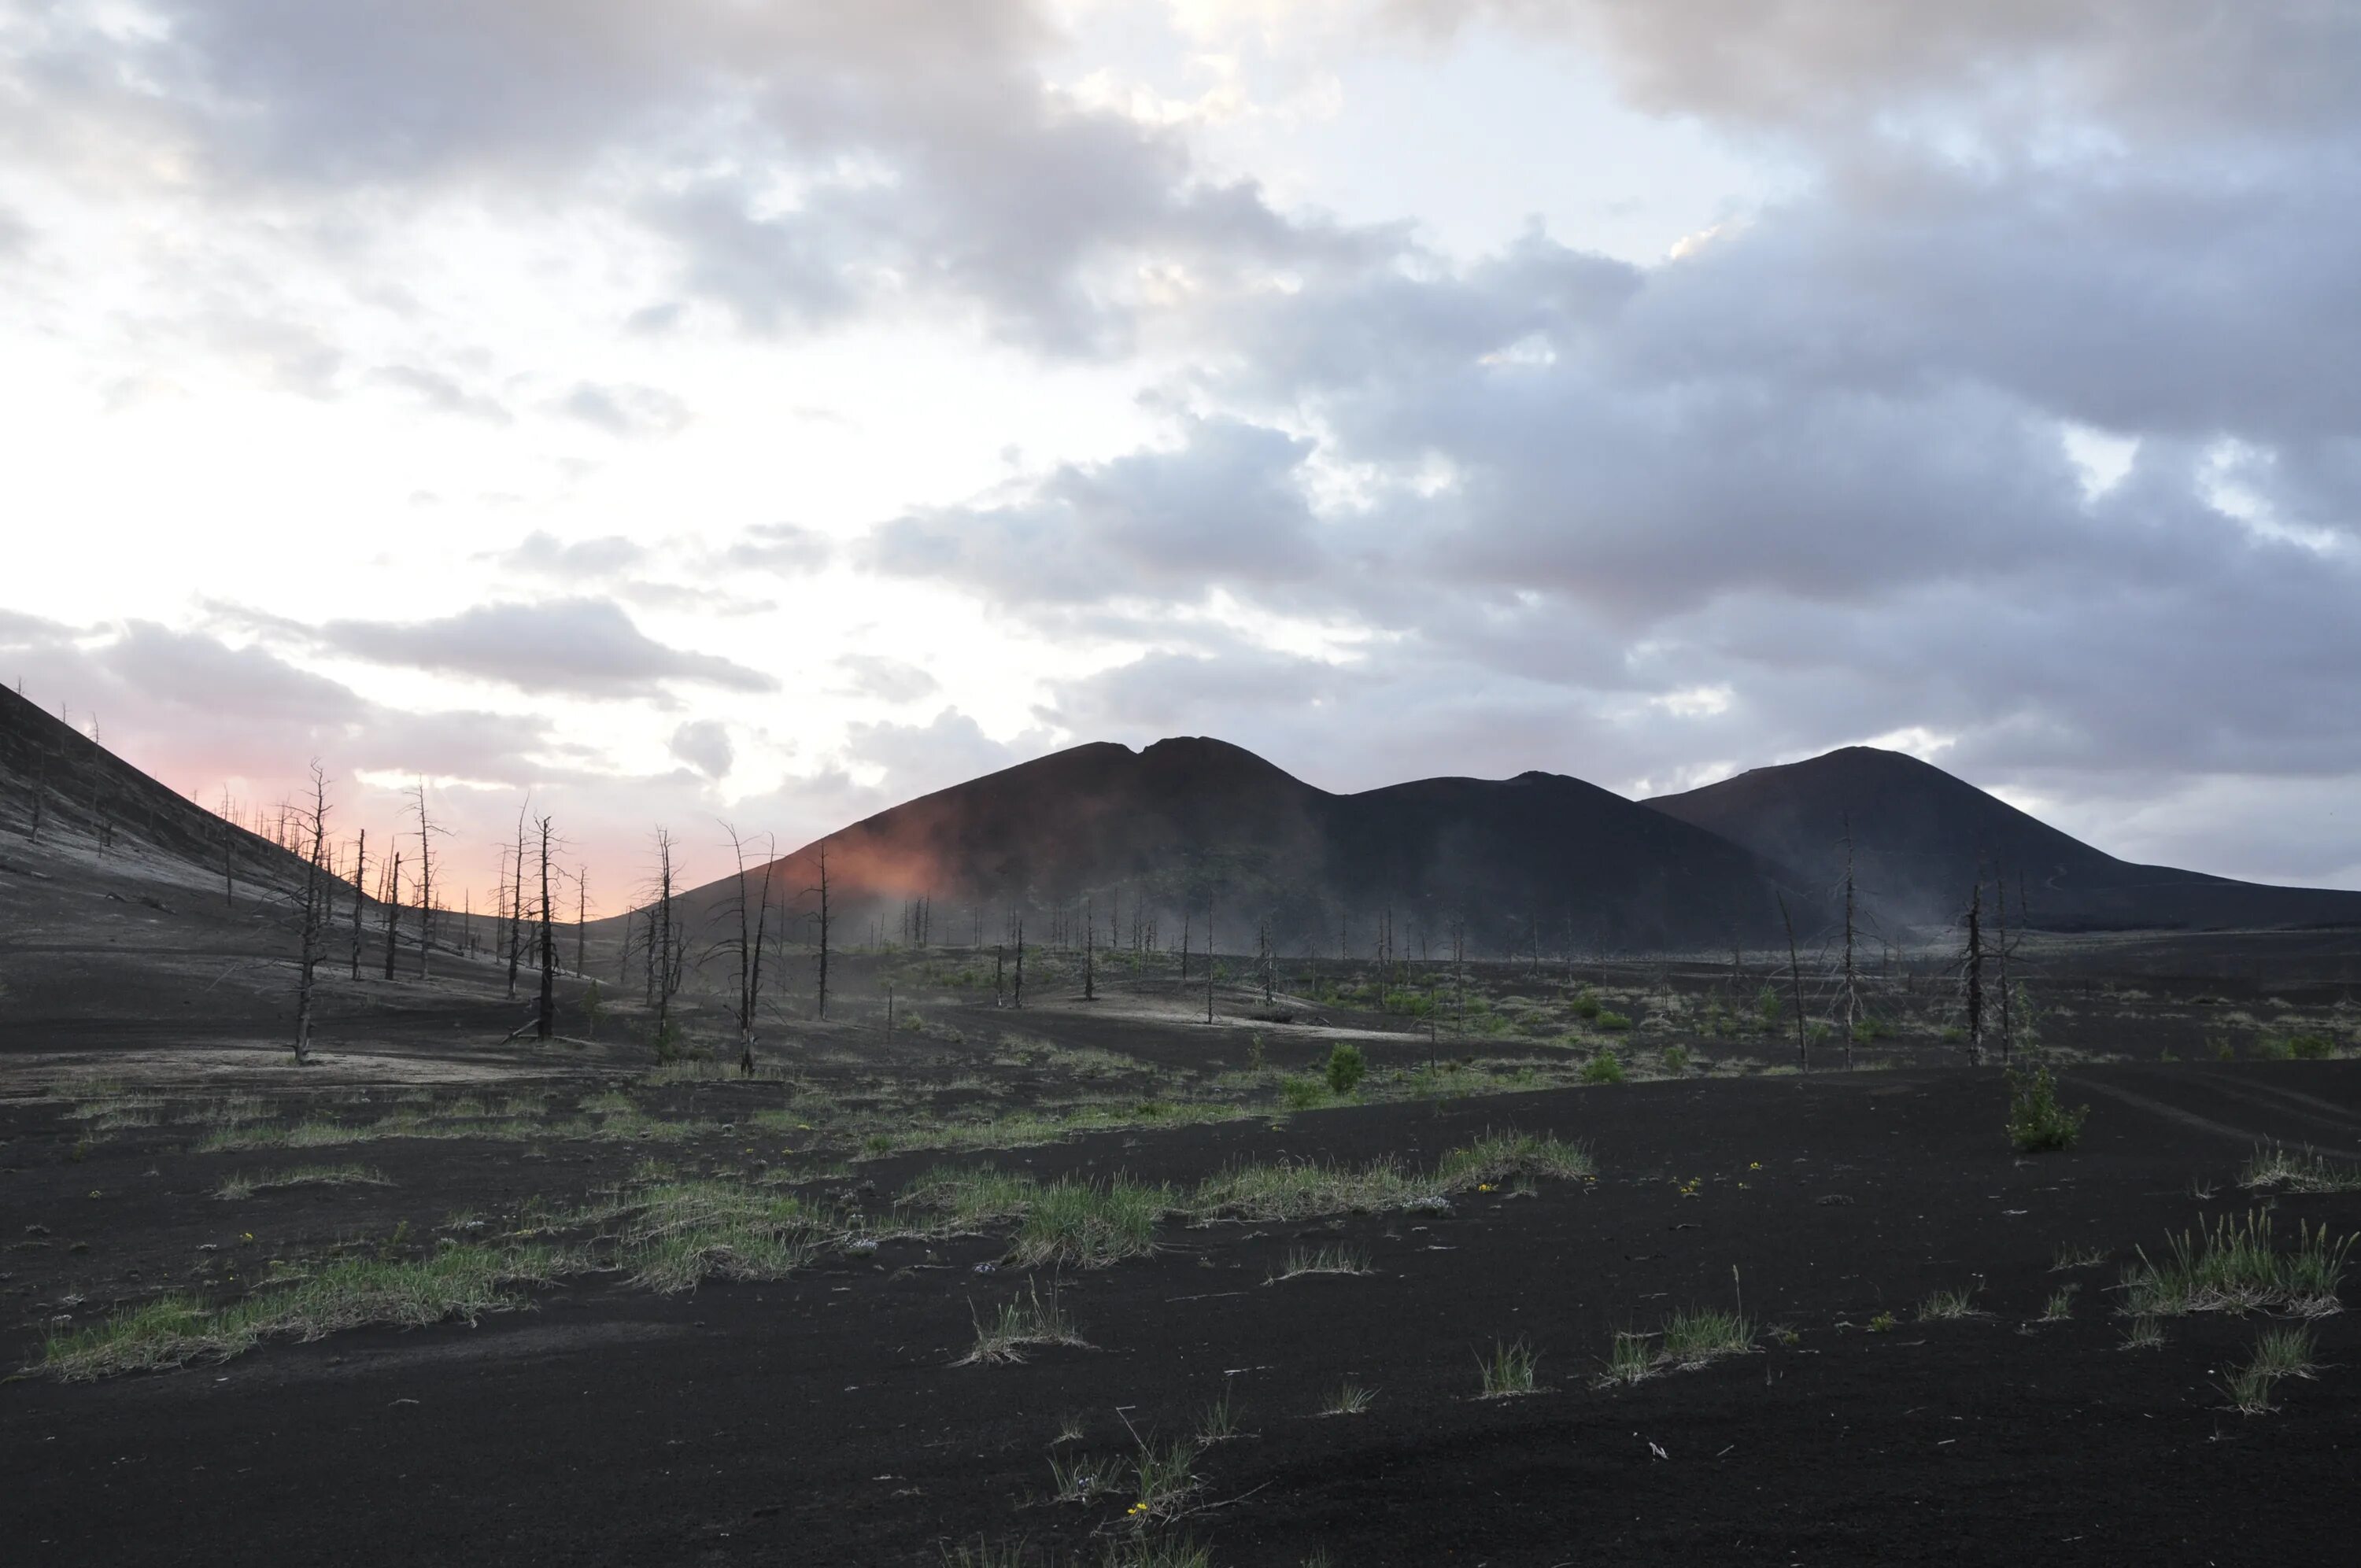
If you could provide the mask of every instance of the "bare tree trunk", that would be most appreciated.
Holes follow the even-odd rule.
[[[394,979],[398,917],[400,910],[401,856],[398,850],[390,865],[386,905],[384,978],[389,981]]]
[[[744,841],[732,825],[722,824],[732,847],[734,872],[732,883],[738,933],[734,947],[739,961],[738,989],[739,992],[738,1021],[741,1047],[740,1076],[751,1079],[755,1071],[753,1047],[762,981],[761,959],[765,939],[773,876],[776,866],[775,843],[772,842],[764,859],[762,883],[754,911],[749,915]]]
[[[1980,871],[1967,915],[1967,944],[1964,959],[1965,1001],[1968,1036],[1967,1049],[1971,1065],[1981,1065],[1982,1055],[1983,1014],[1982,978],[1983,957],[1982,937],[1981,877]]]
[[[555,1036],[555,976],[556,965],[549,870],[552,819],[545,815],[538,819],[540,890],[539,911],[539,941],[540,981],[536,1024],[537,1038],[545,1042]]]
[[[436,830],[430,825],[424,783],[422,777],[415,785],[413,797],[422,850],[417,879],[421,900],[420,976],[424,979],[429,973],[429,958],[433,937],[433,865],[431,850],[432,837]]]
[[[1208,907],[1208,935],[1205,996],[1207,1025],[1213,1023],[1213,991],[1217,961],[1215,957],[1213,905],[1209,895]]]
[[[1083,921],[1085,927],[1085,965],[1084,975],[1085,986],[1084,1000],[1091,1001],[1095,1000],[1094,982],[1094,948],[1095,926],[1090,896],[1085,894],[1083,905]]]
[[[366,829],[360,832],[354,872],[355,901],[352,920],[350,966],[350,978],[357,982],[359,975],[363,938],[362,929],[366,865]]]
[[[577,975],[587,975],[586,954],[587,923],[587,866],[577,865]]]
[[[1795,1024],[1799,1066],[1805,1072],[1809,1070],[1808,1043],[1800,981],[1800,961],[1791,916],[1782,893],[1778,901],[1790,948],[1791,962],[1791,998]]]
[[[818,848],[818,884],[806,893],[816,893],[818,899],[818,944],[816,1016],[824,1019],[827,1014],[829,979],[831,948],[831,917],[827,855],[827,845],[824,840]]]
[[[1852,1068],[1852,1047],[1860,1014],[1855,960],[1855,888],[1853,853],[1848,817],[1844,817],[1844,916],[1843,980],[1845,1015],[1845,1036],[1843,1044],[1843,1062],[1847,1071]]]
[[[1016,959],[1012,1006],[1021,1010],[1024,977],[1025,941],[1022,916],[1016,924]]]
[[[313,793],[308,816],[312,840],[307,857],[301,924],[301,948],[293,1053],[297,1066],[304,1065],[309,1058],[316,969],[324,951],[327,921],[325,917],[324,824],[328,810],[324,773],[316,760],[310,768]]]
[[[511,999],[515,998],[522,959],[523,875],[526,823],[525,807],[521,805],[514,851],[511,895],[509,904],[509,946],[507,974],[507,995]]]
[[[2005,880],[2001,867],[1995,862],[1995,916],[1997,924],[1995,951],[1997,960],[2001,1042],[2000,1054],[2004,1066],[2012,1060],[2013,1031],[2012,997],[2008,966],[2010,945],[2005,910]]]

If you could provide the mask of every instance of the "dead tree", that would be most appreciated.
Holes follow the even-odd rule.
[[[544,816],[538,818],[540,900],[538,908],[540,982],[536,1019],[536,1037],[545,1042],[555,1036],[555,959],[550,880],[551,817]]]
[[[417,817],[421,855],[415,880],[421,901],[420,963],[419,974],[423,979],[429,973],[429,957],[433,938],[433,838],[447,831],[432,826],[429,817],[425,785],[422,777],[413,787],[412,809]]]
[[[1213,1021],[1213,995],[1214,981],[1217,965],[1214,942],[1214,909],[1213,900],[1209,894],[1208,905],[1208,933],[1205,994],[1206,1022],[1210,1025]]]
[[[679,942],[674,916],[675,871],[673,857],[674,843],[667,830],[659,825],[654,834],[657,865],[654,885],[654,912],[656,916],[656,939],[650,953],[654,973],[654,999],[658,1013],[658,1035],[662,1049],[669,1047],[669,1002],[678,988],[679,966],[675,951]]]
[[[1789,945],[1791,959],[1791,1000],[1796,1032],[1799,1068],[1807,1072],[1809,1069],[1808,1044],[1800,977],[1800,961],[1792,918],[1782,893],[1778,902]]]
[[[312,793],[304,826],[308,827],[310,839],[301,909],[301,947],[293,1054],[298,1066],[308,1062],[316,970],[325,950],[328,924],[327,915],[324,827],[328,810],[325,775],[316,760],[311,764]]]
[[[1085,930],[1084,1001],[1095,1001],[1094,980],[1095,926],[1091,897],[1086,894],[1083,900],[1083,922]]]
[[[507,994],[511,1000],[515,997],[522,958],[523,882],[526,844],[526,811],[530,801],[521,806],[513,854],[511,892],[508,906],[509,930],[507,976]]]
[[[994,1006],[997,1010],[1005,1005],[1005,945],[995,945],[994,991]]]
[[[1848,816],[1844,819],[1844,927],[1842,972],[1844,1023],[1843,1062],[1849,1071],[1852,1066],[1852,1047],[1860,1018],[1860,1009],[1855,960],[1855,886],[1853,851]]]
[[[731,846],[735,872],[732,881],[736,937],[724,944],[738,959],[738,1022],[741,1047],[740,1076],[752,1079],[755,1070],[753,1047],[762,982],[762,958],[767,932],[767,917],[776,861],[774,841],[763,860],[760,890],[751,916],[748,907],[749,877],[745,862],[745,841],[732,824],[722,823]]]
[[[350,978],[357,982],[359,976],[363,938],[362,920],[365,899],[366,850],[366,829],[359,836],[353,874],[355,896],[351,929]]]
[[[225,785],[222,808],[223,821],[222,843],[225,906],[235,907],[233,852],[236,827],[231,817],[232,803]],[[39,795],[36,795],[35,837],[38,838]]]
[[[1967,1053],[1971,1065],[1981,1065],[1982,1055],[1983,1013],[1982,976],[1983,956],[1982,934],[1981,874],[1972,887],[1971,903],[1966,916],[1966,944],[1963,959],[1963,970],[1967,1027]]]
[[[1025,942],[1023,923],[1021,915],[1017,921],[1016,932],[1016,959],[1012,1006],[1021,1010],[1024,978]]]
[[[395,964],[401,867],[401,856],[397,850],[389,871],[385,905],[385,940],[384,978],[390,981],[395,978]]]
[[[2009,964],[2011,946],[2005,910],[2005,877],[1996,861],[1994,880],[1996,927],[1994,950],[1998,971],[2000,1054],[2004,1066],[2012,1060],[2014,1025]]]
[[[824,1019],[827,1014],[832,927],[826,844],[824,840],[818,846],[818,881],[815,886],[805,890],[807,894],[817,894],[818,902],[817,910],[818,946],[817,963],[816,1016]]]
[[[587,866],[577,865],[577,904],[576,971],[577,975],[587,975],[586,957],[587,913]]]

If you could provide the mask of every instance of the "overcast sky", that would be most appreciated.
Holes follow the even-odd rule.
[[[57,0],[0,2],[0,674],[180,789],[275,800],[316,754],[339,783],[346,828],[393,823],[392,789],[423,774],[478,888],[524,792],[555,816],[612,910],[660,819],[718,872],[717,817],[796,843],[895,800],[1076,741],[1219,734],[1328,789],[1539,767],[1645,795],[1861,740],[1911,750],[2118,854],[2267,880],[2361,888],[2361,10],[2343,0]]]

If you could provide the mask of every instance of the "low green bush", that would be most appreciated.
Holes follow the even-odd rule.
[[[2025,1153],[2056,1151],[2070,1148],[2077,1141],[2089,1107],[2068,1109],[2058,1097],[2053,1077],[2046,1066],[2036,1063],[2027,1068],[2011,1067],[2004,1071],[2010,1099],[2005,1128],[2015,1148]]]

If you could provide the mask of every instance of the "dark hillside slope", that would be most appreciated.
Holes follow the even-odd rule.
[[[1510,780],[1435,779],[1344,796],[1319,790],[1230,743],[1195,737],[1162,740],[1137,752],[1104,742],[1078,747],[913,800],[849,827],[824,840],[840,940],[863,938],[880,918],[893,938],[906,900],[932,898],[935,941],[997,940],[1007,915],[1024,914],[1029,941],[1074,926],[1086,901],[1102,944],[1127,945],[1135,919],[1157,921],[1159,946],[1170,944],[1187,918],[1201,937],[1210,900],[1223,951],[1251,950],[1266,919],[1282,953],[1365,951],[1389,911],[1399,954],[1444,950],[1452,921],[1465,919],[1472,951],[1497,955],[1526,951],[1538,930],[1542,951],[1720,947],[1732,938],[1765,942],[1778,927],[1779,869],[1736,846],[1577,780],[1533,773]],[[773,878],[799,916],[814,907],[820,844],[785,856]],[[728,904],[727,879],[687,894],[683,918],[694,930]]]
[[[2013,917],[2020,878],[2030,924],[2052,930],[2209,929],[2361,925],[2361,893],[2276,887],[2122,861],[2087,845],[1916,757],[1855,746],[1797,763],[1757,769],[1699,789],[1649,800],[1643,805],[1796,869],[1824,887],[1840,875],[1842,839],[1849,821],[1861,892],[1887,919],[1911,924],[1945,924],[1957,919],[1979,874],[1989,883],[1997,870],[2009,883]]]
[[[185,874],[222,878],[225,866],[239,883],[285,888],[299,884],[303,874],[302,859],[192,802],[13,691],[0,687],[0,841],[80,843],[128,869],[161,857]]]

